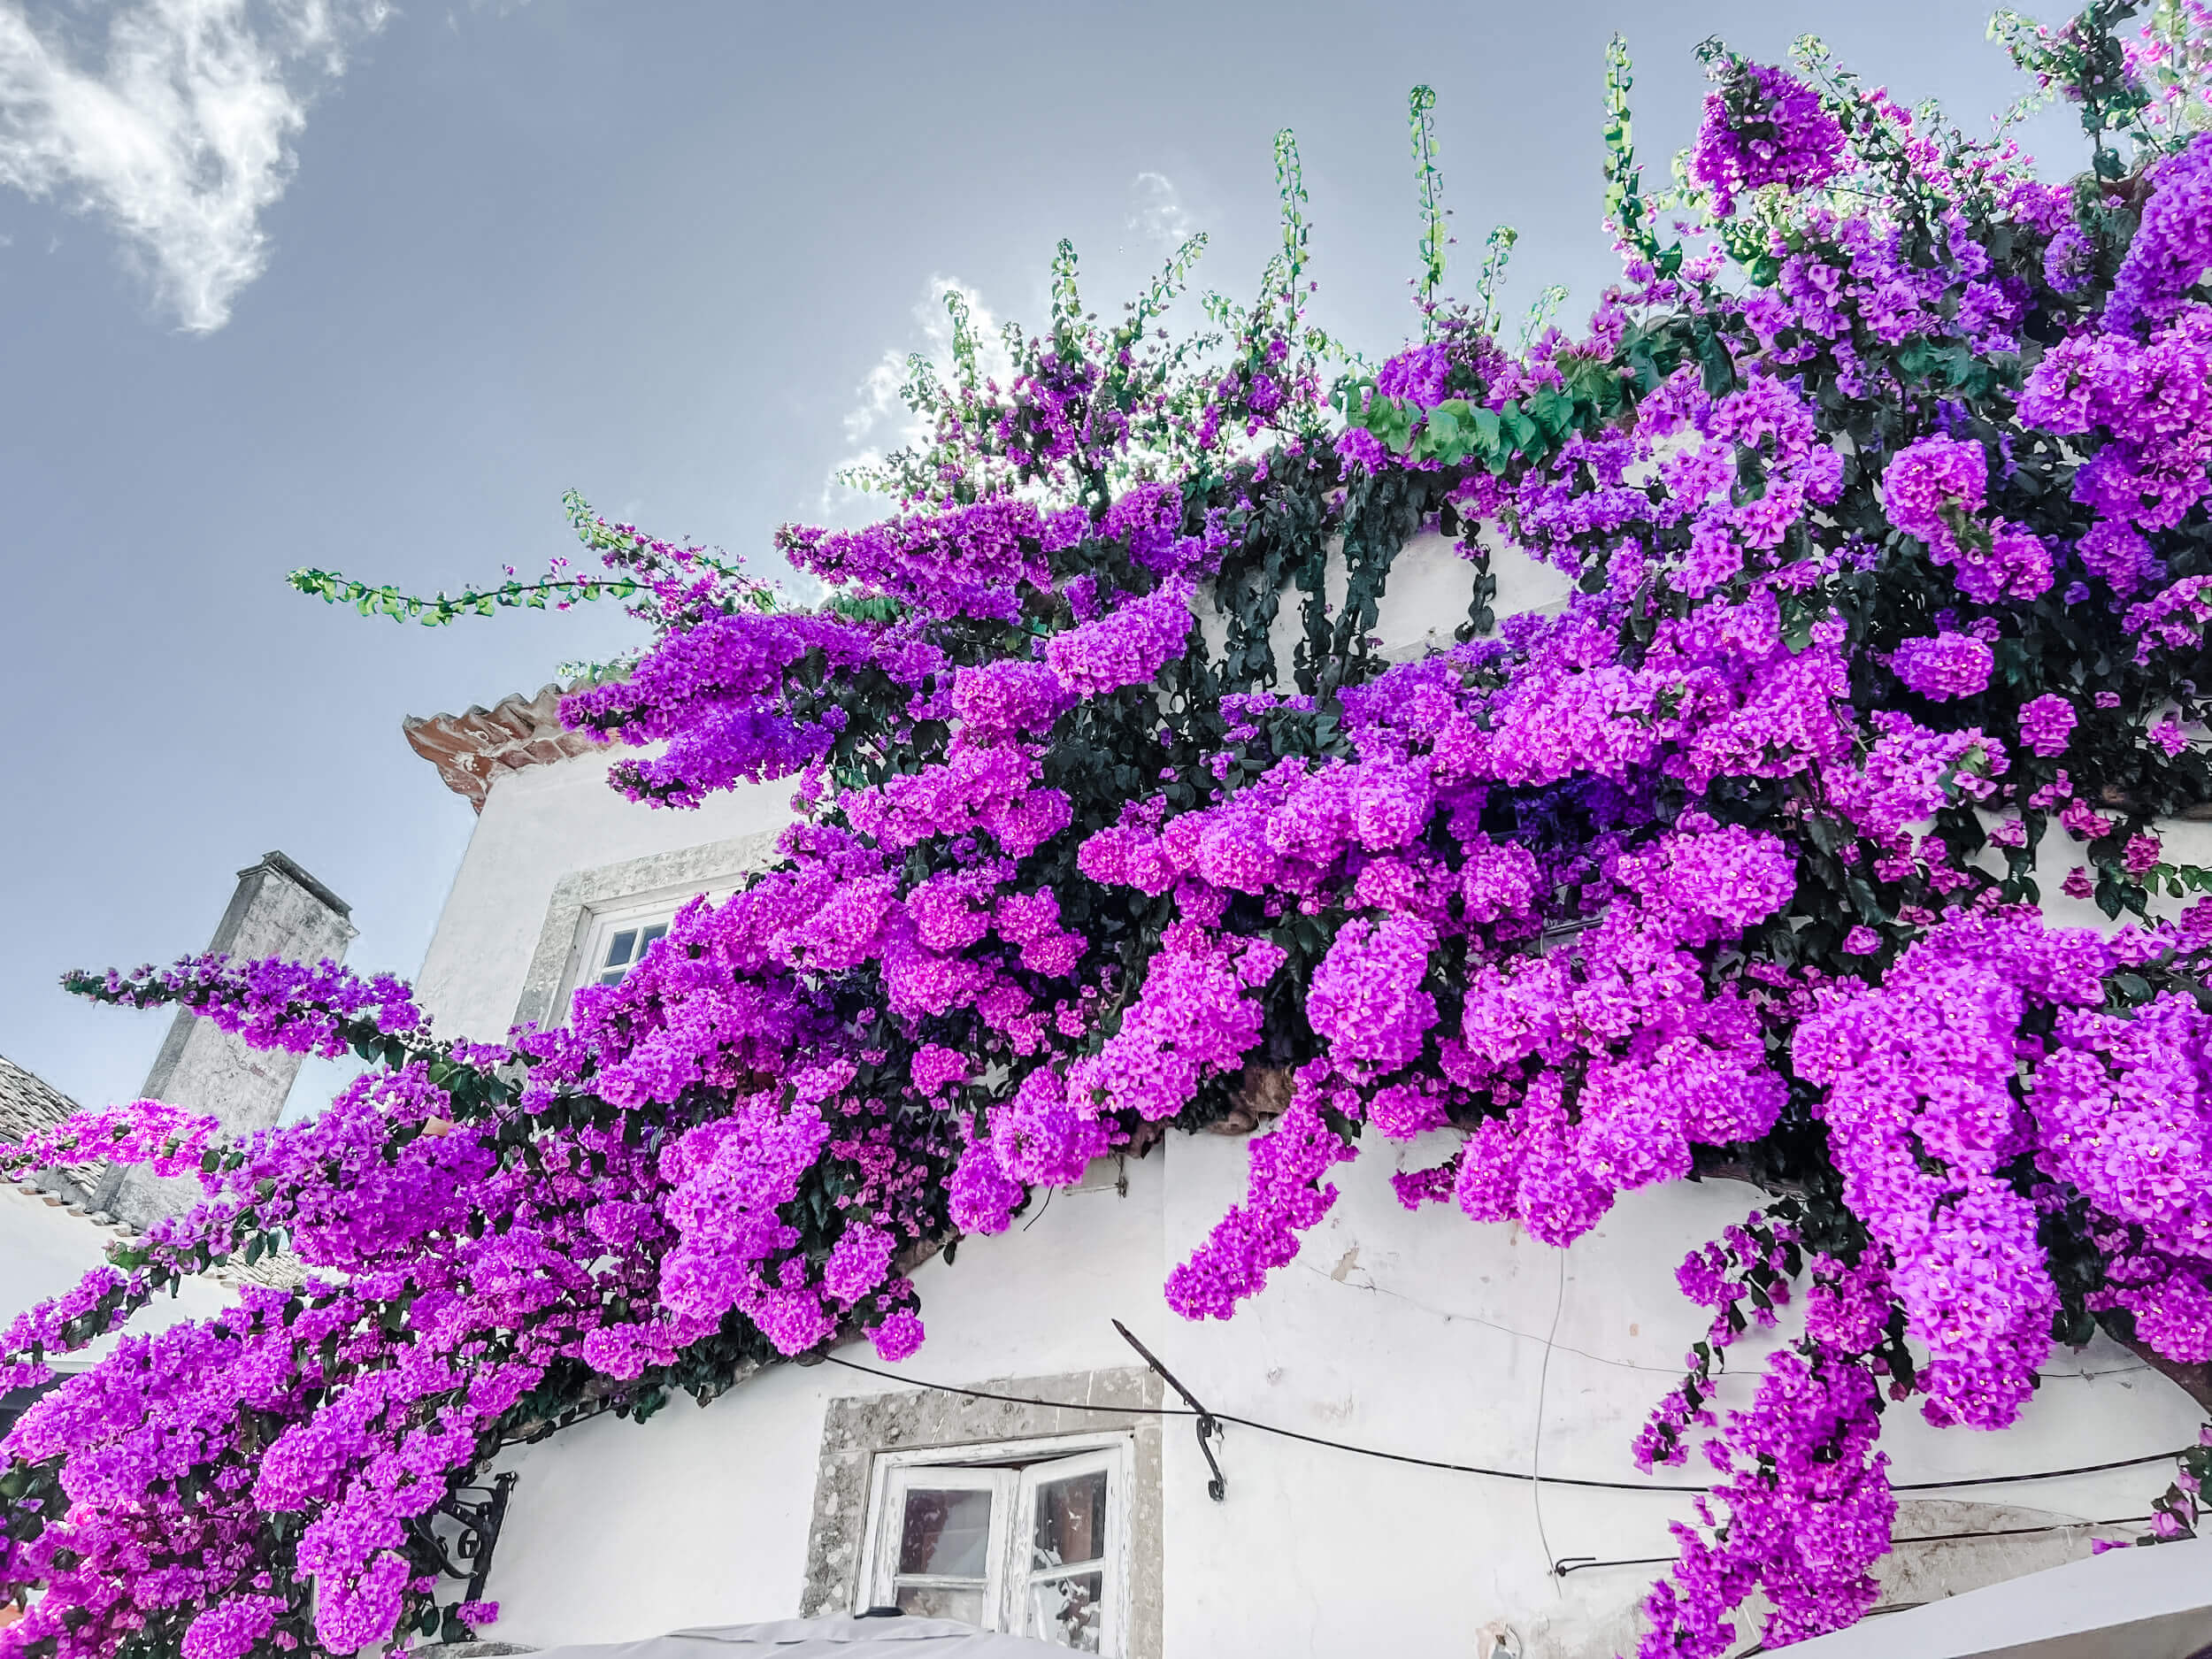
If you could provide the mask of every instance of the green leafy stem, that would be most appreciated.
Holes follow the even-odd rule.
[[[468,588],[450,595],[442,590],[428,597],[407,594],[396,586],[369,584],[331,571],[304,568],[289,572],[286,580],[296,591],[335,604],[352,604],[362,616],[385,615],[398,622],[416,621],[426,626],[439,626],[467,616],[489,616],[504,608],[540,610],[603,599],[627,600],[638,595],[642,585],[628,577],[548,577],[534,581],[510,580],[495,588]]]

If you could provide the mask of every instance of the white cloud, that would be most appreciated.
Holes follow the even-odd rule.
[[[899,394],[908,374],[910,355],[918,354],[930,361],[945,380],[952,374],[953,327],[945,300],[956,293],[968,307],[970,331],[976,340],[978,373],[1003,388],[1011,382],[1015,368],[1000,339],[1000,322],[976,290],[950,276],[933,276],[911,311],[915,327],[903,348],[888,348],[856,389],[856,402],[842,419],[848,453],[836,464],[813,509],[823,523],[866,523],[884,516],[890,504],[881,497],[856,491],[837,481],[836,472],[880,463],[887,452],[926,441],[930,429],[902,400]]]
[[[265,268],[269,250],[259,216],[284,194],[296,163],[292,149],[314,89],[343,72],[347,50],[388,19],[388,0],[128,0],[112,13],[98,68],[86,66],[84,43],[70,41],[56,19],[37,28],[19,0],[0,0],[0,181],[36,198],[55,197],[111,223],[164,303],[192,332],[220,328],[237,294]]]
[[[884,358],[872,367],[857,389],[858,403],[844,416],[843,425],[847,442],[862,442],[881,422],[897,417],[914,424],[897,396],[905,372],[905,361],[895,352],[886,352]]]
[[[968,307],[970,330],[979,344],[977,357],[980,375],[1007,386],[1014,368],[999,339],[1000,324],[977,291],[952,277],[936,276],[930,279],[925,296],[913,306],[915,330],[905,349],[887,349],[857,389],[857,402],[843,419],[847,442],[860,444],[886,422],[893,424],[892,448],[919,441],[927,435],[926,426],[902,403],[899,393],[908,373],[910,354],[919,353],[949,379],[952,367],[953,326],[946,301],[956,293]]]
[[[1167,247],[1178,247],[1189,237],[1194,228],[1192,217],[1183,204],[1178,188],[1169,177],[1154,170],[1140,173],[1131,185],[1132,210],[1125,221],[1125,227]]]

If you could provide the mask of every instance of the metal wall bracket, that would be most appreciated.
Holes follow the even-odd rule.
[[[512,1471],[495,1475],[488,1486],[465,1486],[457,1489],[426,1515],[410,1519],[406,1530],[431,1554],[445,1577],[467,1580],[464,1601],[482,1601],[509,1498],[518,1479]],[[441,1516],[461,1529],[449,1554],[433,1525]]]
[[[1217,1439],[1226,1443],[1224,1425],[1117,1318],[1113,1327],[1146,1363],[1185,1402],[1195,1415],[1195,1428],[1199,1447],[1212,1473],[1207,1487],[1210,1497],[1217,1503],[1225,1501],[1226,1481],[1211,1443]]]

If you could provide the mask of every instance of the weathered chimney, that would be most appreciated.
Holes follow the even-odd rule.
[[[180,1010],[146,1079],[141,1096],[216,1115],[234,1136],[275,1125],[304,1058],[292,1053],[256,1051],[204,1018]],[[243,961],[273,957],[298,962],[342,961],[357,931],[349,922],[349,905],[280,851],[271,851],[257,864],[239,872],[239,883],[209,948]],[[142,1168],[114,1165],[101,1177],[93,1205],[142,1230],[164,1216],[188,1211],[204,1194],[191,1179],[157,1179]]]

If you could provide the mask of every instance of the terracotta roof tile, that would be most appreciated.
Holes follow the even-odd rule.
[[[469,801],[480,813],[491,782],[503,772],[568,759],[603,745],[600,739],[561,726],[558,703],[570,688],[552,683],[529,696],[515,693],[488,709],[475,705],[463,713],[406,718],[402,730],[411,746],[434,765],[448,787]]]

